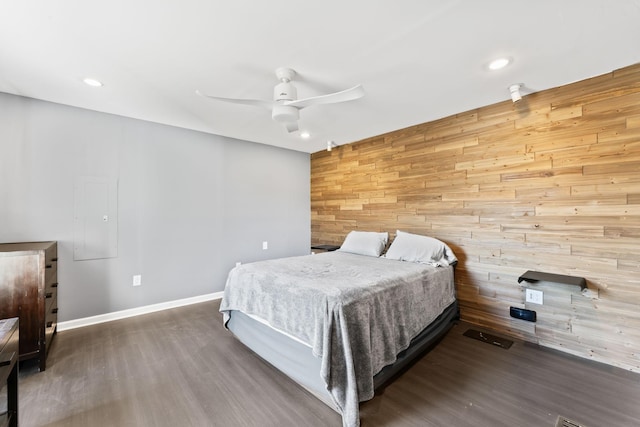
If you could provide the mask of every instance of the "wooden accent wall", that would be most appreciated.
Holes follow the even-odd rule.
[[[517,104],[507,101],[338,147],[331,152],[323,151],[311,155],[311,205],[312,243],[340,244],[350,230],[387,231],[394,235],[396,229],[433,236],[449,244],[460,260],[455,280],[463,320],[490,327],[502,333],[634,371],[640,370],[640,63],[599,77],[526,96]],[[518,284],[517,278],[528,269],[587,278],[588,289],[551,283]],[[510,318],[509,306],[530,308],[538,313],[537,324]],[[544,305],[525,303],[525,287],[544,291]]]

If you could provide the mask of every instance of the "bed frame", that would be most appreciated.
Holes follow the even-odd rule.
[[[321,365],[321,359],[312,355],[311,347],[284,334],[238,311],[231,311],[227,327],[242,343],[268,362],[291,378],[336,411],[338,411],[320,375]],[[453,301],[433,322],[411,341],[410,347],[400,353],[397,358],[396,362],[383,368],[379,373],[374,376],[374,383],[376,390],[382,389],[392,380],[399,375],[440,340],[459,318],[459,309],[457,301]]]

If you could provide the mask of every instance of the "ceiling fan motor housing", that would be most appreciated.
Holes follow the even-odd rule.
[[[293,84],[289,82],[281,82],[274,87],[274,101],[290,101],[297,100],[297,91]]]

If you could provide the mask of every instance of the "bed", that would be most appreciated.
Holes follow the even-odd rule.
[[[373,398],[375,391],[443,336],[459,315],[454,285],[455,256],[448,246],[439,240],[397,231],[396,238],[384,257],[380,256],[386,245],[386,233],[350,232],[339,251],[242,264],[230,270],[220,308],[225,326],[244,344],[340,413],[345,427],[359,426],[359,403]]]

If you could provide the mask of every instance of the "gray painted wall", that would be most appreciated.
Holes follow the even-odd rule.
[[[309,154],[217,136],[0,93],[0,242],[57,240],[59,256],[59,320],[63,321],[222,291],[228,271],[239,261],[245,262],[310,253],[310,163]],[[73,261],[74,183],[79,176],[101,176],[118,179],[118,249],[115,258]],[[132,287],[133,274],[142,274],[142,286]],[[262,250],[262,241],[268,241],[268,250]]]

